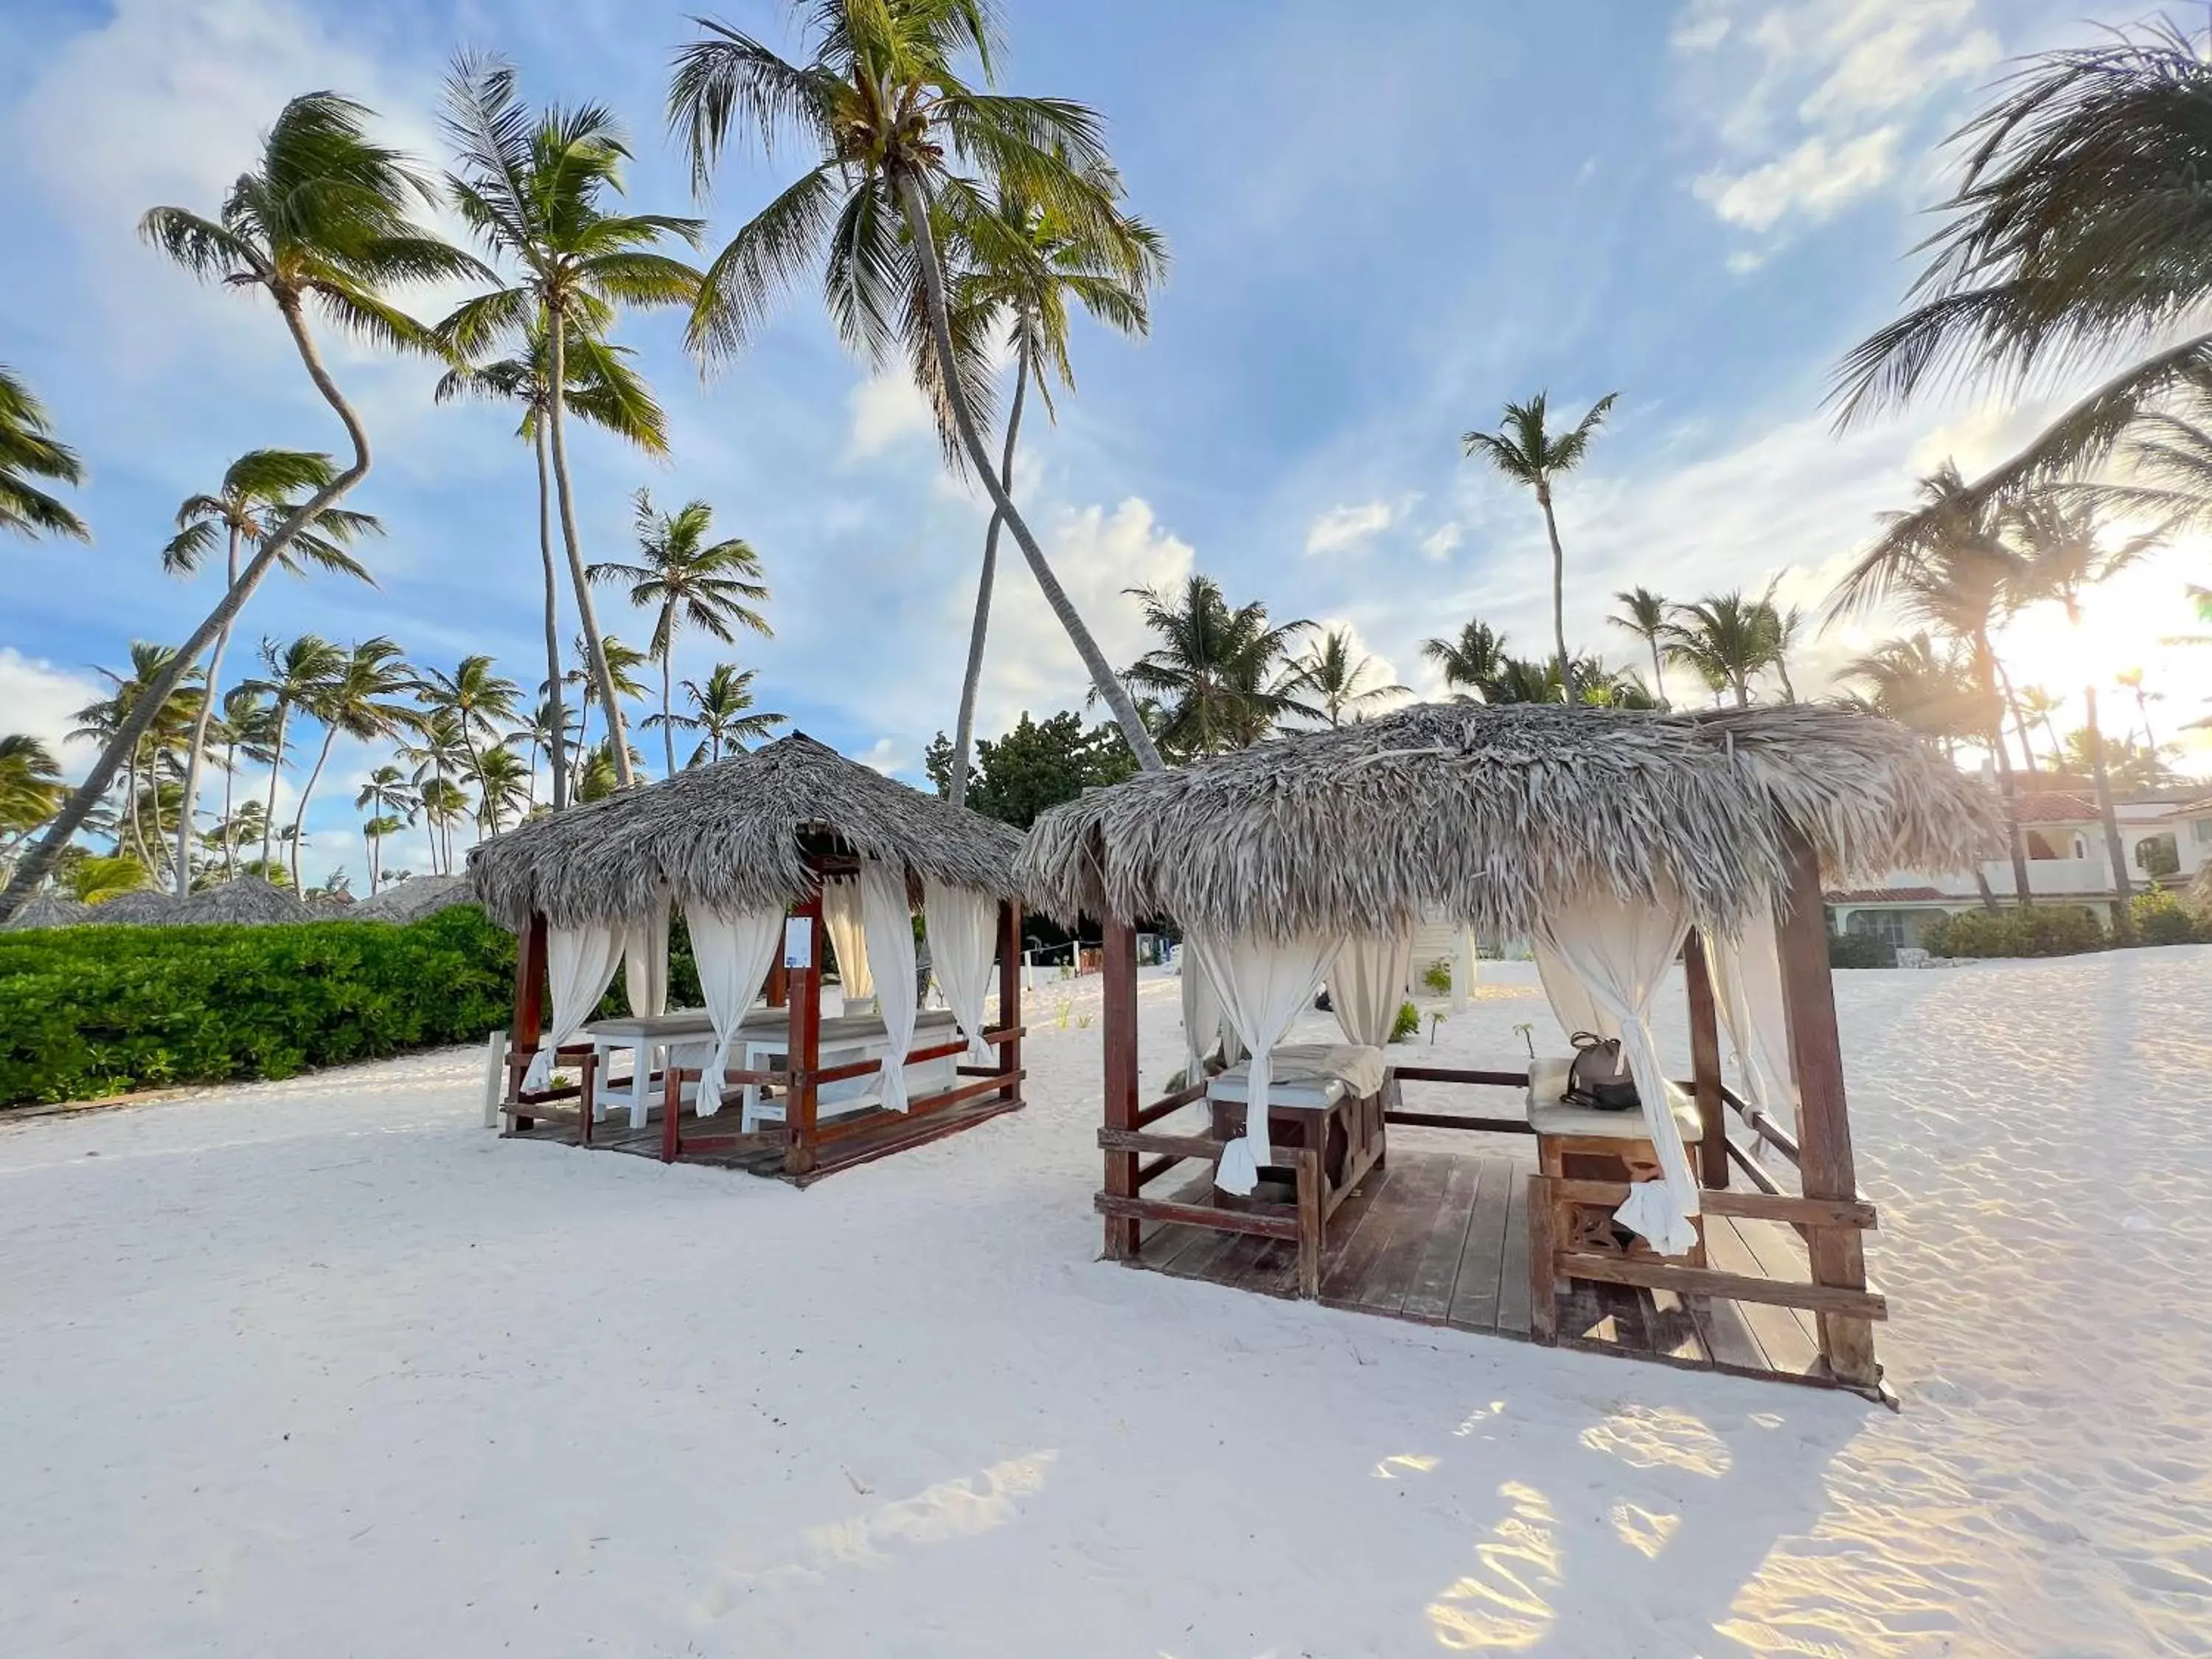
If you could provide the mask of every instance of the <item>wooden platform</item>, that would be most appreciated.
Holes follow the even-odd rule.
[[[1328,1306],[1528,1340],[1530,1328],[1527,1182],[1534,1164],[1508,1157],[1392,1150],[1386,1169],[1370,1172],[1328,1226],[1322,1263],[1321,1301]],[[1827,1387],[1837,1386],[1819,1355],[1812,1315],[1792,1310],[1578,1281],[1560,1307],[1560,1345],[1675,1364]],[[1136,1265],[1177,1276],[1287,1298],[1297,1296],[1295,1243],[1184,1225],[1147,1224]],[[1709,1216],[1705,1224],[1712,1267],[1798,1283],[1810,1279],[1805,1250],[1792,1229],[1768,1222]],[[1207,1188],[1204,1179],[1177,1197],[1202,1202]]]

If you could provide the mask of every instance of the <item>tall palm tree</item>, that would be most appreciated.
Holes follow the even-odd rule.
[[[19,377],[0,364],[0,528],[24,535],[56,534],[88,541],[89,529],[66,505],[30,482],[33,478],[50,479],[74,486],[82,483],[83,468],[74,450],[53,439],[47,411]]]
[[[301,493],[322,488],[336,477],[337,469],[328,454],[262,448],[246,453],[230,465],[215,492],[189,495],[176,513],[178,532],[163,549],[163,568],[171,574],[191,575],[220,542],[226,552],[226,586],[240,580],[241,551],[258,546],[291,514]],[[374,516],[335,507],[325,509],[301,528],[279,557],[283,568],[297,575],[310,565],[375,585],[369,571],[345,550],[363,534],[382,532]],[[208,725],[221,692],[221,672],[234,625],[228,622],[216,632],[205,678],[212,696],[203,700],[200,720],[193,732],[183,780],[186,809],[178,829],[178,896],[189,890],[186,851],[193,829]]]
[[[690,343],[710,364],[732,356],[761,325],[779,293],[820,262],[829,308],[844,341],[880,366],[903,344],[921,383],[951,421],[963,454],[1002,518],[1141,767],[1157,771],[1164,763],[1136,707],[1064,590],[994,467],[983,437],[987,381],[956,342],[933,204],[947,200],[975,205],[989,188],[1009,187],[1080,237],[1108,236],[1119,212],[1097,113],[1074,100],[1001,95],[969,85],[955,64],[972,55],[989,85],[998,30],[994,0],[816,0],[805,15],[812,52],[805,64],[792,64],[735,27],[702,19],[702,37],[679,49],[668,99],[670,118],[690,149],[696,185],[704,188],[733,125],[744,125],[768,150],[780,133],[796,131],[815,163],[740,230],[710,264],[690,323]]]
[[[1548,428],[1547,392],[1540,392],[1527,402],[1506,404],[1499,432],[1469,431],[1462,435],[1465,454],[1483,459],[1502,475],[1532,489],[1543,514],[1553,559],[1554,636],[1564,701],[1571,705],[1577,701],[1564,626],[1564,556],[1557,528],[1553,491],[1555,479],[1578,466],[1587,456],[1589,441],[1620,394],[1610,392],[1597,401],[1572,428],[1554,436]]]
[[[627,645],[612,635],[602,635],[599,648],[618,699],[629,700],[645,697],[647,688],[637,672],[651,660],[648,653]],[[601,700],[594,680],[587,674],[574,676],[582,689],[582,704],[572,745],[580,750],[586,746],[589,713]],[[621,774],[616,768],[611,753],[602,758],[610,775],[616,777],[615,787],[622,787]],[[583,656],[586,647],[580,635],[576,647],[578,655]]]
[[[324,726],[324,738],[314,765],[301,793],[293,823],[292,876],[295,890],[301,887],[300,847],[304,839],[304,818],[337,736],[342,732],[362,742],[387,738],[412,726],[418,717],[415,696],[420,682],[393,641],[380,636],[358,643],[342,654],[334,672],[315,687],[303,705]]]
[[[511,814],[519,817],[527,806],[527,763],[505,745],[496,745],[484,751],[478,759],[479,791],[477,814],[481,829],[495,836]]]
[[[1613,625],[1644,641],[1650,652],[1653,674],[1650,690],[1662,708],[1666,707],[1662,648],[1668,636],[1670,605],[1662,596],[1639,586],[1614,593],[1621,609],[1607,620]]]
[[[223,802],[219,833],[226,880],[237,877],[236,850],[240,816],[234,811],[234,787],[240,757],[258,764],[268,764],[274,759],[273,744],[276,729],[275,711],[264,699],[264,694],[250,682],[234,688],[223,696],[223,714],[211,735],[222,747]],[[260,834],[258,824],[252,833]]]
[[[124,853],[126,842],[154,881],[164,875],[163,812],[167,799],[161,787],[176,769],[198,710],[197,673],[173,677],[175,652],[147,641],[133,641],[130,648],[131,667],[127,674],[101,666],[96,671],[110,687],[110,694],[74,712],[78,726],[69,733],[71,738],[111,743],[116,732],[135,727],[140,734],[123,767],[123,788],[116,828],[116,852]],[[149,806],[155,815],[150,834],[146,823]],[[170,688],[164,695],[155,690],[165,684]],[[147,707],[159,695],[160,707]]]
[[[1737,708],[1749,706],[1751,680],[1773,666],[1778,639],[1773,618],[1759,600],[1747,600],[1741,592],[1733,592],[1672,607],[1666,627],[1665,659],[1694,672],[1715,692],[1731,692]]]
[[[293,711],[308,709],[343,667],[347,655],[342,648],[316,635],[304,635],[283,646],[264,638],[259,649],[265,675],[246,682],[246,690],[270,698],[273,728],[269,740],[270,780],[261,834],[260,863],[268,866],[276,815],[276,798],[287,754],[287,733]]]
[[[470,799],[459,785],[441,776],[432,776],[420,782],[417,791],[422,813],[431,828],[434,873],[453,873],[455,866],[452,841],[452,825],[470,812]],[[442,845],[442,864],[438,856]]]
[[[1358,652],[1349,629],[1334,629],[1325,631],[1319,641],[1291,664],[1304,690],[1311,696],[1320,716],[1332,727],[1340,726],[1347,712],[1356,720],[1362,717],[1358,711],[1386,699],[1410,695],[1409,688],[1396,684],[1370,685],[1363,684],[1378,672],[1375,659]]]
[[[668,724],[703,733],[703,741],[686,765],[721,759],[726,748],[741,748],[746,742],[765,740],[773,736],[775,726],[787,723],[789,716],[779,712],[756,711],[750,687],[757,671],[738,670],[733,663],[717,663],[703,684],[687,679],[681,683],[692,706],[692,714],[665,717]],[[648,727],[662,722],[664,717],[655,716],[642,723]]]
[[[356,796],[355,806],[371,814],[363,829],[370,872],[370,892],[373,896],[380,889],[381,876],[381,840],[413,822],[419,803],[410,793],[407,776],[398,765],[387,762],[374,769]]]
[[[1431,638],[1422,642],[1421,653],[1440,668],[1446,688],[1460,693],[1476,692],[1486,701],[1494,701],[1489,691],[1507,660],[1506,637],[1475,618],[1462,625],[1460,634],[1454,639]]]
[[[317,92],[291,100],[264,137],[257,166],[239,176],[214,219],[177,207],[156,207],[142,220],[141,234],[196,276],[264,295],[272,301],[316,390],[345,427],[353,459],[325,484],[314,489],[267,535],[216,605],[179,649],[167,683],[155,686],[143,712],[148,720],[243,606],[295,537],[354,488],[369,471],[372,456],[366,428],[329,374],[310,329],[307,310],[312,302],[331,322],[375,343],[404,348],[429,347],[428,335],[384,297],[393,284],[457,277],[481,270],[475,261],[416,226],[409,215],[436,200],[430,186],[401,153],[370,143],[364,129],[366,107],[331,92]],[[0,921],[14,911],[38,883],[140,739],[143,725],[128,723],[113,735],[38,845],[23,860],[0,900]]]
[[[501,724],[514,719],[521,693],[519,685],[496,674],[495,659],[490,655],[473,654],[463,658],[451,673],[434,669],[424,671],[416,691],[421,704],[434,714],[450,714],[455,721],[480,790],[484,787],[479,738],[496,741]]]
[[[1068,349],[1071,298],[1095,319],[1132,337],[1149,330],[1148,289],[1166,267],[1165,240],[1143,220],[1117,213],[1104,223],[1077,222],[1030,201],[1018,187],[1002,181],[980,214],[955,217],[951,241],[951,307],[956,343],[1006,332],[1016,379],[1000,458],[1000,489],[1010,495],[1016,449],[1028,388],[1034,384],[1049,419],[1057,420],[1051,380],[1073,392],[1074,380]],[[949,799],[957,806],[964,799],[1002,517],[995,507],[988,526],[954,744]],[[1096,182],[1118,203],[1123,193],[1118,177],[1103,168]],[[941,422],[941,428],[957,439],[957,426]],[[965,192],[950,202],[966,206]]]
[[[691,306],[700,293],[698,270],[656,249],[671,240],[696,246],[703,228],[698,219],[608,212],[606,200],[619,193],[630,153],[620,125],[603,106],[549,106],[535,118],[518,94],[514,69],[501,59],[465,56],[457,59],[447,84],[441,122],[456,158],[447,180],[453,206],[483,248],[514,270],[513,280],[462,305],[440,325],[441,336],[470,358],[541,328],[548,337],[545,386],[568,388],[571,345],[605,336],[619,307]],[[566,446],[567,398],[545,398],[546,423],[562,536],[592,675],[612,719],[620,720],[578,537]],[[623,744],[612,752],[618,783],[627,788],[633,780]]]
[[[660,663],[662,684],[661,715],[665,755],[665,776],[675,773],[672,723],[672,654],[678,626],[689,623],[728,645],[740,626],[765,637],[774,633],[764,616],[748,603],[764,603],[769,596],[758,556],[742,538],[711,542],[712,510],[703,500],[691,500],[674,514],[656,513],[647,490],[641,488],[634,498],[634,524],[641,557],[638,563],[607,562],[592,565],[588,573],[593,581],[627,581],[631,605],[659,611],[648,653]]]
[[[465,808],[466,798],[452,780],[453,775],[465,775],[474,769],[474,752],[462,729],[459,716],[448,709],[430,711],[412,728],[413,743],[404,738],[395,743],[395,753],[412,768],[410,775],[427,811],[434,799],[449,805],[457,798]],[[449,871],[452,863],[449,837],[445,864]],[[453,820],[432,817],[434,826]]]
[[[2063,708],[2063,699],[2054,696],[2045,688],[2039,685],[2027,685],[2020,688],[2020,703],[2021,713],[2038,726],[2050,742],[2052,763],[2059,765],[2063,745],[2056,724],[2056,716]]]
[[[552,532],[552,489],[549,450],[550,365],[550,333],[540,325],[527,331],[520,354],[480,365],[455,367],[441,378],[434,395],[440,403],[466,396],[519,404],[523,411],[516,434],[531,444],[536,465],[538,532],[543,579],[543,617],[547,666],[544,747],[551,769],[552,805],[557,811],[568,804],[566,743],[550,734],[565,733],[568,723],[562,693],[566,683],[559,642],[559,580]],[[651,456],[667,453],[665,413],[641,377],[629,365],[634,353],[587,332],[573,331],[567,342],[565,412],[622,438]]]
[[[510,745],[520,743],[528,768],[526,781],[527,810],[536,809],[535,786],[538,757],[564,747],[562,727],[565,721],[565,708],[551,696],[542,697],[527,718],[505,734],[502,741]]]
[[[2142,720],[2146,748],[2154,756],[2158,751],[2158,745],[2154,734],[2148,713],[2148,702],[2161,699],[2162,694],[2146,690],[2143,671],[2140,666],[2117,672],[2114,677],[2116,684],[2131,694]]]
[[[42,741],[26,733],[0,734],[0,861],[11,861],[16,848],[57,812],[67,790],[58,763]]]
[[[1888,641],[1840,668],[1838,679],[1858,684],[1866,689],[1856,699],[1873,712],[1936,738],[1949,754],[1960,741],[1980,742],[1995,712],[1988,706],[1965,647],[1954,641],[1938,644],[1924,629],[1907,637]]]
[[[1157,731],[1161,746],[1187,755],[1214,753],[1256,743],[1279,720],[1294,716],[1316,719],[1319,711],[1297,696],[1304,688],[1297,670],[1285,664],[1291,647],[1311,624],[1302,621],[1271,625],[1265,605],[1257,602],[1231,608],[1214,579],[1193,574],[1180,592],[1142,587],[1124,590],[1139,599],[1146,624],[1159,638],[1160,643],[1123,672],[1125,682],[1162,700],[1165,714]]]
[[[1801,608],[1793,605],[1784,610],[1773,598],[1778,578],[1755,604],[1761,624],[1767,635],[1770,665],[1780,682],[1784,702],[1797,701],[1789,670],[1790,654],[1797,647],[1806,618]]]

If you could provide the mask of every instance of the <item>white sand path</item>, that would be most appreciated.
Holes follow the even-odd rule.
[[[1175,1656],[1176,1659],[1517,1650],[1559,1656],[2212,1654],[2212,1301],[2194,1288],[2212,1260],[2212,949],[2169,949],[2043,963],[1839,976],[1863,1185],[1883,1208],[1875,1268],[1897,1310],[1881,1342],[1907,1405],[1897,1417],[1858,1400],[1404,1325],[1097,1265],[1095,983],[1034,997],[1030,1109],[801,1193],[742,1176],[495,1139],[477,1126],[477,1056],[453,1052],[0,1129],[0,1655]],[[1504,1055],[1541,1003],[1510,984],[1442,1029],[1437,1055]],[[1179,1063],[1173,985],[1145,988],[1146,1079]]]

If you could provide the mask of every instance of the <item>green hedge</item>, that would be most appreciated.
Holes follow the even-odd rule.
[[[1979,910],[1948,916],[1929,923],[1923,942],[1932,955],[1952,957],[2037,957],[2062,956],[2103,950],[2110,943],[2103,924],[2093,912],[2070,905],[2048,903],[1993,911]]]
[[[1874,935],[1831,932],[1828,937],[1830,966],[1834,969],[1872,969],[1892,968],[1896,965],[1896,951],[1887,939]]]
[[[0,1104],[69,1100],[180,1083],[289,1076],[307,1067],[345,1063],[436,1045],[477,1041],[509,1019],[516,941],[473,906],[457,906],[405,927],[342,920],[283,927],[81,927],[0,934]]]

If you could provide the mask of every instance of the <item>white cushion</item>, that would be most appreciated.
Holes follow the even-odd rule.
[[[1537,1133],[1647,1140],[1650,1132],[1639,1107],[1620,1111],[1608,1111],[1561,1103],[1533,1106],[1528,1112],[1529,1125]],[[1668,1086],[1670,1104],[1686,1146],[1696,1144],[1701,1138],[1701,1125],[1692,1099],[1670,1083]]]
[[[1271,1052],[1270,1105],[1317,1109],[1346,1097],[1366,1097],[1382,1088],[1388,1066],[1382,1051],[1371,1047],[1340,1044],[1301,1044],[1280,1046]],[[1247,1061],[1223,1072],[1208,1083],[1209,1098],[1243,1103],[1249,1099],[1249,1066]]]

